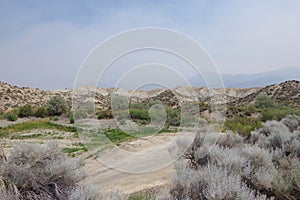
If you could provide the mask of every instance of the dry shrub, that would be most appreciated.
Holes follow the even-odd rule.
[[[3,199],[8,200],[14,199],[19,200],[19,199],[26,200],[41,200],[39,199],[48,200],[87,199],[96,200],[98,196],[92,191],[84,187],[78,187],[78,182],[83,178],[84,174],[81,168],[83,164],[82,160],[68,157],[62,153],[60,149],[56,143],[51,143],[44,146],[33,144],[20,143],[14,146],[9,157],[2,160],[0,166],[0,176],[4,184],[3,189]],[[78,197],[78,191],[82,191],[82,195]]]
[[[172,197],[168,199],[202,199],[206,200],[211,199],[280,199],[298,199],[300,194],[300,139],[299,124],[299,117],[295,116],[288,116],[280,122],[274,121],[269,121],[264,124],[262,128],[257,131],[252,132],[250,138],[244,138],[233,133],[219,134],[214,133],[210,134],[197,134],[192,144],[181,158],[176,162],[175,167],[176,171],[170,193]],[[185,144],[180,141],[176,144]]]

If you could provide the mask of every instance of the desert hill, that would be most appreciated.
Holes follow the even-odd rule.
[[[210,103],[211,99],[217,95],[226,100],[227,104],[242,105],[248,105],[254,102],[255,98],[260,95],[266,95],[272,98],[276,102],[287,105],[300,107],[300,82],[295,80],[291,80],[279,84],[275,84],[264,87],[244,88],[209,89],[204,87],[178,87],[171,89],[165,89],[143,90],[131,91],[125,92],[131,96],[131,101],[136,102],[142,102],[148,99],[159,100],[169,106],[176,107],[180,104],[181,101],[188,101],[196,98],[198,101]],[[67,89],[51,91],[14,86],[0,81],[0,109],[5,111],[28,104],[39,106],[45,105],[48,100],[53,96],[58,95],[62,96],[70,106],[72,101],[72,90]],[[96,91],[95,101],[97,110],[107,110],[110,106],[110,98],[112,93],[119,92],[123,90],[112,88],[97,88]]]

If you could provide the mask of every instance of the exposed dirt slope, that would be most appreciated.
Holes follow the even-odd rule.
[[[108,110],[110,107],[110,97],[113,92],[125,93],[130,94],[132,102],[142,102],[150,99],[155,100],[159,100],[167,105],[174,107],[178,107],[181,101],[189,101],[196,98],[198,101],[210,103],[211,99],[216,96],[220,96],[222,100],[224,98],[228,104],[248,105],[254,102],[257,95],[267,95],[277,102],[287,105],[291,105],[300,107],[300,81],[287,81],[280,84],[276,84],[261,88],[249,88],[243,89],[231,88],[210,90],[206,88],[178,87],[171,89],[157,89],[146,91],[139,90],[137,91],[128,91],[128,93],[119,89],[107,89],[99,88],[90,90],[92,91],[96,91],[95,100],[97,110]],[[36,106],[45,105],[50,98],[55,95],[61,95],[71,106],[72,90],[67,89],[52,91],[48,91],[37,89],[33,89],[25,87],[18,87],[0,81],[0,109],[5,111],[14,108],[27,104],[36,105]]]

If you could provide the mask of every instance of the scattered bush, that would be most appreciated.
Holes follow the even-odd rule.
[[[278,167],[278,173],[276,178],[274,182],[274,187],[276,196],[280,199],[296,199],[299,197],[300,183],[300,163],[299,159],[293,158],[284,158],[280,160]]]
[[[174,109],[170,107],[166,107],[167,117],[166,127],[173,126],[179,126],[181,122],[181,112],[179,108]]]
[[[280,122],[276,121],[267,121],[260,129],[251,132],[251,136],[247,139],[237,134],[229,133],[224,134],[212,133],[197,133],[193,143],[187,148],[186,142],[181,139],[176,143],[184,149],[187,149],[181,158],[175,164],[176,173],[173,182],[173,186],[170,191],[171,199],[202,199],[206,200],[211,199],[298,199],[300,190],[300,163],[299,159],[300,155],[300,131],[296,130],[299,122],[299,117],[295,116],[288,116]]]
[[[77,187],[71,191],[71,193],[68,199],[71,200],[96,200],[103,199],[102,195],[98,193],[97,189],[94,187],[89,185],[85,187],[81,186],[82,187]]]
[[[39,118],[43,118],[47,116],[48,116],[48,112],[46,107],[42,106],[38,106],[40,107],[37,107],[34,113],[34,116]]]
[[[265,122],[265,121],[270,120],[275,120],[280,121],[280,120],[288,115],[300,115],[300,110],[297,108],[288,107],[282,106],[276,106],[278,107],[268,108],[262,109],[261,114],[261,120]]]
[[[133,121],[143,124],[148,124],[151,122],[149,114],[150,107],[156,104],[164,105],[159,101],[149,101],[151,102],[138,103],[134,103],[130,104],[130,108],[129,109],[130,115]],[[180,108],[175,108],[175,109],[168,106],[164,106],[167,116],[165,127],[174,126],[179,126],[181,122],[181,113]],[[160,113],[160,116],[155,116],[154,119],[155,117],[159,118],[164,115],[162,114],[164,113]]]
[[[257,108],[263,109],[266,108],[271,108],[276,106],[276,105],[269,97],[265,95],[260,95],[262,96],[258,96],[256,99],[254,103],[254,107]]]
[[[12,110],[8,112],[7,111],[6,115],[5,115],[7,120],[12,121],[16,121],[18,118],[18,111],[16,110]]]
[[[266,147],[274,149],[279,148],[281,149],[287,147],[287,144],[291,143],[292,138],[292,134],[289,130],[283,123],[275,121],[267,121],[263,126],[262,128],[258,130],[259,133],[264,135],[267,136],[263,142],[262,142]]]
[[[70,113],[69,119],[70,123],[70,124],[74,124],[75,122],[74,116],[73,113]]]
[[[226,112],[226,116],[230,118],[234,117],[235,116],[243,117],[247,116],[251,116],[253,114],[257,112],[257,111],[254,106],[250,105],[251,106],[239,106],[229,105],[227,108]]]
[[[32,110],[32,106],[28,104],[20,107],[19,106],[18,113],[19,117],[27,117],[32,115],[33,114]]]
[[[63,154],[57,144],[51,143],[46,146],[41,147],[41,146],[34,144],[28,144],[20,143],[11,150],[11,154],[7,159],[3,159],[0,163],[0,176],[4,183],[4,190],[5,196],[10,197],[6,200],[12,199],[33,200],[43,199],[50,200],[85,199],[98,200],[99,195],[95,194],[94,191],[83,186],[79,187],[78,182],[83,178],[84,174],[81,168],[83,162],[79,159],[72,159]]]
[[[248,136],[251,132],[261,127],[262,125],[260,120],[258,119],[253,118],[249,117],[234,117],[230,119],[228,119],[226,120],[224,125],[225,127],[225,129],[234,131],[244,136]]]
[[[63,114],[67,109],[67,105],[64,99],[60,96],[54,96],[48,101],[47,106],[47,110],[49,115],[52,116],[59,116]]]
[[[292,132],[297,129],[297,128],[300,124],[300,117],[295,115],[288,115],[288,116],[282,119],[281,118],[281,123],[282,123],[287,127],[288,127],[291,132]]]
[[[138,109],[130,109],[129,111],[132,119],[134,120],[138,119],[141,120],[149,121],[150,119],[149,115],[148,110],[144,109],[136,110]]]

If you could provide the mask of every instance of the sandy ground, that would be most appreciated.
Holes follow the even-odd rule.
[[[87,176],[83,182],[93,185],[103,193],[109,193],[109,192],[117,189],[125,194],[129,194],[146,189],[149,189],[154,187],[161,186],[171,183],[174,172],[173,159],[175,158],[170,155],[170,150],[176,142],[176,138],[181,136],[179,134],[170,133],[166,134],[161,134],[153,136],[149,138],[144,138],[129,142],[126,142],[121,145],[120,149],[116,150],[117,146],[113,149],[107,150],[100,155],[99,158],[108,159],[106,164],[94,158],[86,159],[85,169]],[[110,167],[105,165],[109,163]],[[189,137],[194,138],[191,134]],[[112,163],[109,161],[116,161]]]
[[[174,155],[174,151],[176,151],[176,142],[177,138],[182,136],[190,138],[192,141],[193,135],[188,135],[191,133],[164,133],[123,143],[119,146],[102,151],[97,158],[92,157],[85,160],[84,169],[87,175],[86,178],[81,182],[92,185],[101,191],[101,193],[105,194],[117,189],[125,194],[130,194],[139,191],[156,187],[164,186],[171,183],[174,171],[173,162],[175,158]],[[25,139],[20,140],[16,139],[12,140],[8,138],[6,139],[1,139],[1,146],[4,147],[8,151],[14,142],[23,142],[44,143],[47,141],[54,141],[51,138],[47,139],[47,135],[51,132],[50,136],[64,136],[64,138],[57,141],[64,146],[72,146],[73,143],[77,142],[81,142],[79,138],[76,139],[72,137],[73,132],[68,135],[67,133],[53,130],[31,130],[31,131],[19,134],[25,134],[44,133],[45,137],[41,138]],[[101,120],[101,126],[106,128],[115,126],[112,120]],[[1,121],[0,126],[6,126],[12,123],[5,121]],[[63,120],[54,123],[66,125],[69,123]],[[90,153],[85,153],[80,156],[87,158]],[[14,123],[19,123],[23,121],[18,121]]]

